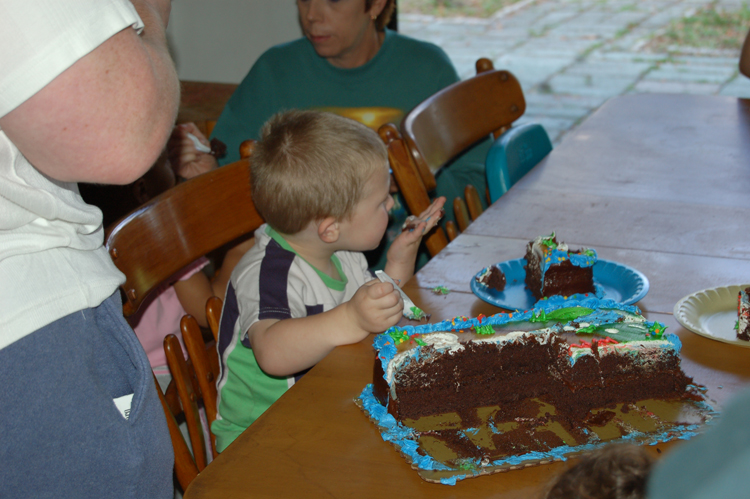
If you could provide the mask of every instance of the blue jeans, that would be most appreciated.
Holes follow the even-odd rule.
[[[123,318],[119,293],[115,294],[98,307],[73,313],[19,340],[0,351],[0,484],[2,497],[24,497],[171,498],[173,494],[173,452],[164,414],[158,398],[148,360],[136,336]],[[128,420],[116,407],[112,400],[133,393]]]

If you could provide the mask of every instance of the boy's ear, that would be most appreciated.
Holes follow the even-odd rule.
[[[139,204],[143,204],[150,199],[148,192],[146,180],[142,176],[132,184],[132,194]]]
[[[336,219],[332,217],[327,217],[318,223],[318,235],[323,242],[328,243],[333,243],[337,241],[340,235],[339,230],[339,225]]]

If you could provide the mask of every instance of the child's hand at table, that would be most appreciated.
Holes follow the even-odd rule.
[[[360,287],[351,299],[329,311],[301,318],[289,319],[266,319],[255,322],[248,330],[248,339],[260,366],[267,374],[278,376],[286,376],[311,367],[321,360],[337,346],[352,344],[361,341],[371,333],[381,333],[399,322],[403,313],[403,302],[399,293],[392,284],[372,280]]]
[[[194,123],[186,123],[175,126],[167,144],[168,156],[173,169],[176,175],[185,179],[189,179],[218,167],[216,159],[211,153],[199,151],[189,135],[193,135],[200,143],[210,149],[210,144]]]
[[[395,279],[399,279],[402,286],[413,274],[418,249],[424,235],[436,226],[444,213],[443,209],[446,199],[445,197],[437,197],[430,206],[417,217],[411,216],[407,219],[404,229],[395,239],[388,250],[387,258],[386,273]]]
[[[402,317],[404,306],[400,293],[389,283],[372,280],[360,287],[351,299],[345,304],[348,316],[356,327],[367,333],[380,333],[397,324]],[[354,342],[363,339],[366,335],[362,336]]]

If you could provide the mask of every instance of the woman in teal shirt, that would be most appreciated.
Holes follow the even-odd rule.
[[[272,47],[259,58],[229,100],[211,135],[227,145],[227,154],[221,161],[221,165],[239,160],[239,145],[244,140],[257,138],[261,127],[273,114],[286,109],[314,109],[330,111],[355,119],[376,130],[384,123],[399,123],[405,114],[428,97],[460,79],[445,52],[435,45],[407,37],[386,28],[394,9],[394,0],[297,0],[299,19],[305,38]],[[485,191],[484,159],[487,147],[477,147],[443,170],[438,176],[436,194],[450,200],[463,195],[463,188],[471,183],[481,192]],[[182,153],[170,155],[178,173],[183,176],[192,176],[216,166],[213,156],[198,152],[186,136],[188,132],[198,135],[197,129],[191,125],[182,125],[175,130]],[[401,225],[395,220],[386,237],[392,239]],[[370,259],[375,268],[382,262]]]

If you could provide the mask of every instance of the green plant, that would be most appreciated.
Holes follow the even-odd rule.
[[[691,16],[672,21],[663,34],[656,36],[647,43],[647,48],[656,51],[669,51],[672,46],[698,48],[740,50],[750,24],[750,9],[747,4],[743,4],[738,10],[729,11],[718,8],[716,4],[712,3],[698,10]]]
[[[441,17],[477,17],[484,18],[489,17],[497,11],[520,0],[398,0],[398,8],[400,13],[416,13]]]

